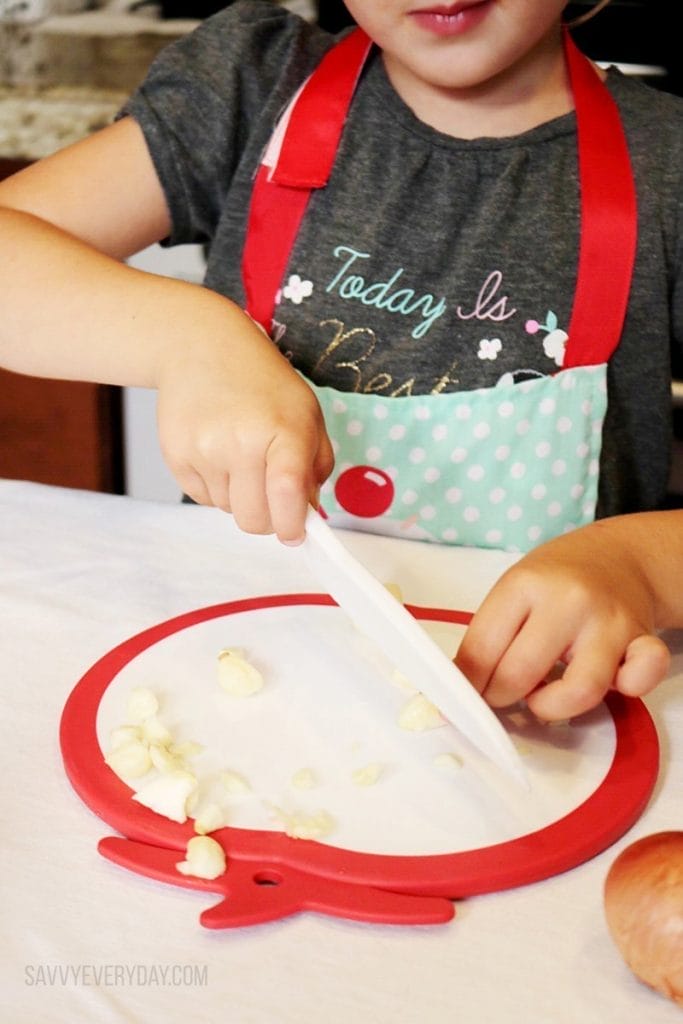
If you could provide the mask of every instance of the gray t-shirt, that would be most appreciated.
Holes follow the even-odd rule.
[[[276,313],[278,345],[311,380],[345,390],[398,395],[472,389],[557,371],[551,346],[542,344],[553,330],[567,329],[575,286],[579,224],[575,115],[570,113],[515,137],[462,140],[442,134],[419,121],[390,86],[379,52],[373,51],[359,82],[328,186],[313,195],[286,272]],[[241,254],[254,172],[278,118],[294,92],[334,41],[328,34],[264,0],[244,0],[206,21],[196,32],[162,53],[125,109],[140,123],[167,199],[173,225],[168,244],[205,243],[208,253],[207,286],[242,303]],[[622,340],[608,370],[609,402],[601,463],[599,515],[657,507],[666,493],[671,443],[671,359],[683,351],[682,201],[683,197],[683,102],[610,69],[606,83],[622,114],[635,175],[639,207],[639,241],[631,296]]]

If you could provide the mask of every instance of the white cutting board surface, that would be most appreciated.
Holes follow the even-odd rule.
[[[225,809],[227,825],[246,828],[283,829],[272,809],[313,814],[323,809],[335,819],[334,831],[323,841],[340,848],[377,854],[418,855],[453,853],[506,841],[548,825],[576,808],[596,790],[610,767],[616,743],[612,717],[605,707],[568,724],[548,727],[520,709],[502,716],[527,766],[532,792],[525,795],[511,783],[498,791],[482,778],[478,756],[451,725],[420,733],[407,732],[398,726],[399,712],[410,696],[396,683],[393,667],[335,606],[298,605],[255,609],[201,622],[161,640],[130,661],[109,685],[99,706],[97,729],[101,748],[108,751],[110,730],[125,723],[129,692],[140,685],[154,690],[161,703],[159,716],[178,742],[194,740],[205,748],[192,762],[204,800],[218,800]],[[265,678],[263,690],[247,699],[230,697],[218,686],[218,652],[227,647],[241,648]],[[451,623],[425,622],[424,627],[448,655],[453,656],[465,628]],[[225,795],[218,779],[221,771],[237,771],[249,780],[251,793],[240,797]],[[359,787],[352,779],[353,772],[375,762],[384,766],[376,785]],[[319,784],[305,791],[291,784],[294,774],[310,768]],[[435,765],[436,756],[453,752],[462,758],[462,767],[445,768]]]

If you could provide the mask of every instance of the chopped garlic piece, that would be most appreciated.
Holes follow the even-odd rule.
[[[144,720],[141,727],[144,738],[148,743],[156,743],[167,747],[172,742],[172,735],[168,728],[154,715],[152,715]]]
[[[153,767],[147,745],[138,740],[134,740],[113,749],[105,758],[106,763],[122,780],[138,778],[145,775]]]
[[[403,597],[401,587],[397,583],[391,582],[385,582],[384,585],[385,588],[398,602],[403,603]]]
[[[374,785],[379,779],[384,770],[384,766],[378,763],[370,763],[363,767],[352,772],[352,780],[356,785],[364,787]]]
[[[176,868],[182,875],[212,880],[223,874],[226,869],[226,858],[224,850],[217,841],[207,836],[200,835],[191,838],[187,845],[186,860],[176,863]]]
[[[187,771],[177,770],[164,774],[148,783],[133,795],[133,799],[159,814],[179,823],[184,823],[187,818],[187,801],[197,784],[196,777]]]
[[[310,789],[315,788],[318,784],[318,779],[314,772],[308,768],[302,768],[293,775],[291,782],[294,787],[300,789]]]
[[[251,792],[251,786],[247,779],[240,774],[234,771],[223,771],[220,776],[221,782],[228,793],[232,795],[242,795]]]
[[[424,731],[442,726],[447,723],[437,708],[422,693],[417,692],[404,706],[399,715],[398,723],[401,728],[411,731]]]
[[[393,683],[399,687],[403,691],[408,694],[417,694],[417,689],[409,679],[397,669],[394,669],[391,679]]]
[[[213,832],[225,826],[226,822],[225,814],[222,808],[218,804],[212,803],[202,808],[199,813],[195,816],[194,829],[197,834],[202,835]]]
[[[204,749],[203,745],[194,741],[189,740],[178,743],[171,743],[169,747],[170,752],[176,756],[182,759],[186,758],[190,759],[199,755]]]
[[[182,759],[171,753],[169,749],[164,745],[160,743],[150,743],[148,748],[152,764],[156,770],[162,773],[185,769],[185,765]]]
[[[286,834],[291,838],[312,840],[326,837],[335,829],[335,821],[327,811],[321,810],[311,814],[300,811],[287,812],[277,807],[273,808],[277,822],[283,826]]]
[[[201,797],[200,786],[198,785],[190,794],[187,799],[185,806],[186,814],[189,816],[194,816],[197,812],[200,805]]]
[[[127,718],[130,723],[141,723],[155,715],[159,709],[159,702],[156,696],[151,689],[143,687],[137,687],[132,690],[129,696],[127,707]]]
[[[250,696],[262,689],[263,685],[263,678],[260,672],[246,660],[242,652],[232,649],[225,649],[219,653],[218,678],[220,686],[231,696],[242,697]]]
[[[140,741],[142,738],[142,731],[140,727],[135,725],[125,725],[112,729],[110,736],[111,749],[115,750],[132,742]]]
[[[452,752],[444,752],[435,756],[434,763],[438,768],[452,770],[461,768],[464,762],[460,756]]]

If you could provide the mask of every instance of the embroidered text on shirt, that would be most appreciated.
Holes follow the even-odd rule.
[[[432,325],[445,311],[447,307],[443,297],[436,301],[434,294],[427,293],[418,297],[412,288],[395,288],[404,273],[404,268],[398,268],[389,280],[368,283],[364,277],[349,272],[356,261],[370,258],[370,254],[356,250],[349,246],[337,246],[334,250],[334,257],[344,259],[342,267],[326,287],[326,291],[330,293],[336,290],[342,299],[361,301],[362,304],[408,316],[419,311],[423,321],[412,330],[412,338],[419,339],[424,337]]]

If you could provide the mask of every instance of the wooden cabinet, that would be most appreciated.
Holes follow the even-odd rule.
[[[121,435],[121,403],[119,389],[97,385],[37,379],[0,371],[0,477],[113,493],[123,493],[123,465]]]
[[[63,486],[122,494],[124,485],[121,398],[120,389],[107,386],[31,378],[0,370],[0,477],[26,480]],[[0,160],[0,179],[21,168],[21,161]]]

